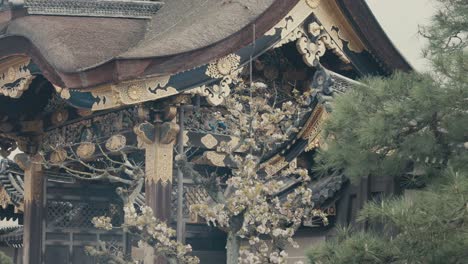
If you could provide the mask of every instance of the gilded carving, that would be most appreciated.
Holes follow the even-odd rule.
[[[126,145],[126,137],[122,135],[118,134],[120,135],[114,135],[107,140],[105,144],[106,148],[110,151],[112,152],[116,152],[122,150]]]
[[[215,85],[210,86],[206,86],[204,85],[200,87],[195,88],[187,92],[190,94],[197,95],[199,95],[206,98],[207,102],[212,106],[217,106],[222,104],[227,96],[229,96],[229,95],[231,91],[229,86],[232,82],[231,78],[225,78],[221,80],[220,85],[215,84]]]
[[[61,148],[52,152],[49,159],[52,164],[57,164],[61,163],[65,161],[67,157],[67,152],[62,148]]]
[[[166,77],[151,78],[139,80],[135,80],[124,82],[117,84],[111,86],[113,93],[112,98],[106,98],[109,99],[114,99],[114,101],[117,101],[122,104],[127,105],[148,101],[172,95],[177,94],[177,90],[171,87],[166,87],[168,83],[170,76],[164,76]]]
[[[226,157],[226,155],[225,154],[221,154],[213,151],[209,151],[205,152],[205,154],[206,159],[213,165],[219,167],[225,167],[226,165],[224,161]]]
[[[189,140],[190,140],[188,135],[188,131],[184,131],[183,134],[183,142],[184,146],[188,146],[189,142]]]
[[[296,34],[300,34],[300,26],[305,20],[308,17],[313,13],[313,10],[309,4],[306,0],[303,0],[298,2],[296,6],[278,23],[264,35],[271,36],[276,35],[279,30],[280,32],[282,41],[276,45],[279,46],[295,40],[299,37],[294,36]],[[290,41],[284,41],[285,37],[291,39]]]
[[[163,186],[167,185],[172,183],[173,161],[173,143],[169,144],[164,144],[155,143],[151,144],[146,144],[146,162],[145,164],[147,181],[157,183],[160,181]]]
[[[31,162],[24,172],[24,203],[27,204],[34,203],[38,205],[42,203],[43,185],[42,161],[42,159],[39,155],[31,156]]]
[[[318,37],[323,29],[324,29],[323,26],[320,25],[316,22],[312,22],[309,26],[309,33],[311,33],[313,37]]]
[[[230,95],[230,86],[234,81],[238,79],[239,74],[241,70],[240,65],[240,56],[234,54],[230,54],[209,64],[205,73],[209,77],[217,79],[221,79],[219,84],[208,86],[203,85],[203,86],[190,90],[188,93],[193,94],[197,94],[202,96],[206,98],[207,102],[211,105],[215,106],[223,103],[225,98]]]
[[[16,73],[14,68],[13,67],[9,67],[7,73],[7,80],[10,82],[12,82],[16,80]]]
[[[306,0],[307,5],[311,8],[314,9],[318,7],[320,3],[320,0]]]
[[[132,100],[136,101],[141,99],[144,94],[144,87],[141,86],[136,84],[132,84],[134,85],[129,86],[126,91],[126,96],[131,100]]]
[[[289,164],[285,159],[284,157],[280,156],[276,156],[263,165],[264,168],[267,175],[271,176],[275,174],[284,168]]]
[[[239,56],[235,54],[229,54],[227,56],[209,64],[206,71],[206,75],[210,77],[218,79],[219,78],[223,78],[229,75],[231,75],[235,73],[238,69],[240,64],[240,56]]]
[[[4,209],[5,209],[11,204],[11,200],[5,189],[2,187],[0,187],[0,206]]]
[[[202,144],[206,146],[209,149],[211,149],[215,147],[218,143],[217,139],[212,135],[211,134],[207,134],[207,135],[201,138],[201,140]]]
[[[314,10],[314,14],[318,20],[334,41],[341,51],[346,42],[350,50],[358,53],[363,51],[365,48],[365,46],[356,33],[341,9],[337,3],[339,1],[322,1],[320,5]]]
[[[148,122],[144,122],[134,127],[134,132],[137,136],[138,140],[144,142],[142,143],[151,144],[155,141],[156,133],[156,129],[154,125]]]
[[[90,142],[82,142],[78,147],[76,153],[80,158],[85,159],[92,157],[92,156],[95,152],[96,148],[95,144]]]
[[[151,78],[132,80],[110,85],[104,85],[93,88],[90,92],[92,96],[97,99],[91,107],[91,110],[95,111],[108,109],[118,107],[124,105],[132,105],[144,102],[156,100],[178,94],[178,91],[173,87],[167,85],[171,76],[165,76],[161,77],[149,77]],[[72,95],[69,89],[66,88],[56,87],[56,90],[63,99],[70,99]]]
[[[308,141],[305,151],[307,152],[313,149],[320,147],[321,139],[321,134],[324,121],[327,119],[327,113],[323,106],[318,106],[314,111],[309,119],[306,123],[303,130],[299,136],[304,139]]]
[[[18,57],[13,57],[0,62],[0,94],[8,97],[15,98],[20,98],[23,93],[28,89],[35,76],[32,75],[30,70],[28,66],[30,65],[31,61],[28,57],[20,56],[16,56]]]

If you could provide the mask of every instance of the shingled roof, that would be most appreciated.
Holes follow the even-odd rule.
[[[27,54],[40,67],[43,74],[54,84],[70,88],[85,88],[99,84],[119,81],[152,75],[163,76],[189,70],[236,51],[250,44],[271,29],[289,13],[300,1],[296,0],[171,0],[164,3],[161,8],[150,15],[146,14],[149,19],[142,19],[137,13],[132,17],[130,12],[125,18],[103,16],[98,13],[93,18],[92,13],[85,17],[72,12],[47,15],[47,12],[28,11],[27,7],[0,9],[0,59],[15,54]],[[349,1],[336,0],[345,12],[349,21],[367,44],[375,57],[383,66],[391,71],[395,69],[410,70],[410,66],[398,52],[378,24],[364,0]]]

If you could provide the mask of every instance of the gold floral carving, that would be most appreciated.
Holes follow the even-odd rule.
[[[225,57],[217,60],[216,61],[209,64],[206,71],[206,75],[213,78],[222,78],[226,76],[234,74],[238,69],[240,64],[240,56],[239,56],[235,54],[230,54]]]
[[[116,152],[122,150],[126,145],[126,137],[122,135],[118,134],[120,135],[114,135],[109,138],[106,142],[105,145],[108,150],[112,152]]]
[[[239,78],[239,74],[241,70],[240,65],[240,56],[233,54],[226,55],[227,56],[210,63],[207,67],[205,74],[209,77],[222,80],[219,83],[211,86],[202,86],[188,91],[188,93],[193,94],[197,94],[202,96],[206,98],[208,103],[214,106],[219,105],[223,103],[225,98],[230,95],[230,86],[233,82],[233,80],[237,80]]]
[[[201,138],[201,143],[209,149],[211,149],[215,147],[219,143],[217,139],[212,135],[211,134],[207,134],[207,135]]]
[[[145,92],[144,91],[145,88],[142,86],[137,84],[133,84],[126,89],[126,94],[125,96],[132,100],[136,101],[141,99]]]
[[[85,143],[81,143],[77,149],[76,154],[77,152],[78,157],[85,159],[92,157],[92,156],[95,152],[96,148],[95,144],[90,142],[83,142]]]
[[[135,80],[124,82],[117,84],[111,86],[114,93],[112,98],[106,98],[109,99],[113,99],[119,103],[127,105],[153,100],[160,98],[165,97],[172,95],[177,94],[177,90],[171,87],[166,87],[168,83],[170,76],[165,77],[144,79],[140,80]]]
[[[93,111],[103,110],[118,107],[124,105],[132,105],[144,102],[151,101],[171,96],[179,93],[174,87],[168,86],[170,76],[163,76],[161,77],[148,77],[150,78],[132,80],[110,85],[104,85],[93,88],[91,91],[92,96],[99,99],[91,106]],[[60,92],[61,97],[65,99],[70,99],[70,92],[66,89],[57,88],[58,92]]]
[[[57,164],[61,163],[65,161],[67,157],[67,153],[66,150],[62,149],[58,149],[54,151],[51,154],[49,159],[52,164]]]
[[[11,204],[11,200],[8,194],[4,188],[2,187],[0,187],[0,206],[4,209],[5,209]]]

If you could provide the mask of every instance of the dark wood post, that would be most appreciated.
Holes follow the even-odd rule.
[[[44,180],[40,156],[35,155],[25,164],[24,195],[24,223],[23,246],[23,264],[38,264],[42,263],[42,250],[43,202],[43,198]]]
[[[173,151],[175,140],[178,130],[178,125],[173,122],[165,122],[154,125],[147,123],[143,123],[136,127],[135,132],[144,143],[145,149],[145,167],[146,171],[145,190],[146,205],[152,208],[156,218],[169,223],[171,216],[171,198],[173,170]],[[154,258],[150,252],[145,252],[145,263],[157,263],[159,264],[167,262],[162,258]]]

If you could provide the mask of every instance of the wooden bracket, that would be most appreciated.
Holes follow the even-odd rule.
[[[154,125],[148,122],[144,122],[134,127],[134,131],[138,138],[147,144],[151,144],[155,142],[155,138],[156,134],[155,127]]]
[[[166,122],[162,124],[161,124],[159,128],[160,129],[159,138],[160,143],[165,144],[169,144],[175,141],[177,137],[177,135],[180,129],[179,125],[175,123],[171,122]]]

